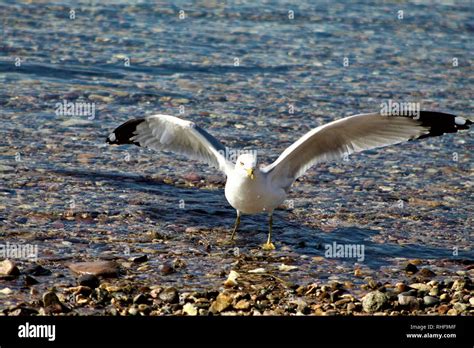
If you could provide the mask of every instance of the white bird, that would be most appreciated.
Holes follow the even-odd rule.
[[[267,242],[263,245],[263,249],[272,250],[274,246],[271,240],[273,211],[284,201],[293,182],[315,164],[338,159],[353,153],[399,143],[406,141],[441,135],[445,133],[454,133],[462,129],[468,129],[471,121],[455,115],[435,112],[421,111],[415,116],[389,116],[378,113],[361,114],[343,118],[315,128],[307,133],[285,150],[276,161],[266,167],[258,167],[256,155],[246,153],[239,156],[234,165],[226,156],[226,148],[215,138],[194,123],[169,115],[156,115],[130,120],[117,128],[107,138],[108,144],[132,144],[157,150],[164,150],[187,156],[192,159],[201,160],[218,169],[226,175],[225,195],[229,203],[238,212],[231,238],[233,239],[240,223],[241,214],[254,214],[264,212],[269,215],[269,228]]]

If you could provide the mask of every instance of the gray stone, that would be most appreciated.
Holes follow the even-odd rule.
[[[178,292],[175,287],[169,287],[160,292],[160,293],[158,297],[164,302],[169,303],[177,303],[179,299]]]
[[[436,305],[440,302],[438,298],[431,296],[424,296],[423,300],[426,307],[427,306],[432,306]]]
[[[388,302],[388,298],[385,293],[383,293],[377,290],[369,293],[362,299],[362,304],[364,311],[370,313],[379,311],[385,307],[385,306]]]

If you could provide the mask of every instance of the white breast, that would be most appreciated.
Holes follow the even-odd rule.
[[[225,195],[231,206],[243,213],[248,214],[253,214],[265,212],[271,212],[283,202],[286,196],[286,192],[282,189],[272,187],[266,175],[259,170],[256,170],[254,179],[253,180],[246,176],[242,176],[237,173],[232,173],[228,176],[225,188]]]

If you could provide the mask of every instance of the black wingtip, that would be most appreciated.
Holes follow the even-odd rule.
[[[138,125],[145,121],[143,117],[138,119],[133,119],[126,122],[121,125],[114,130],[106,139],[106,143],[111,144],[117,145],[126,144],[134,144],[139,145],[138,143],[131,140],[131,139],[135,134],[136,129]]]
[[[438,112],[424,111],[420,111],[419,117],[414,119],[418,119],[421,123],[421,125],[429,129],[429,132],[419,137],[419,139],[424,138],[430,137],[439,136],[446,133],[455,133],[461,130],[469,129],[469,128],[472,123],[470,120],[463,117],[445,113]]]

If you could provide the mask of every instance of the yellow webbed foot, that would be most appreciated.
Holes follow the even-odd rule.
[[[264,250],[275,250],[276,248],[274,244],[270,242],[268,242],[264,244],[263,243],[262,248]]]

